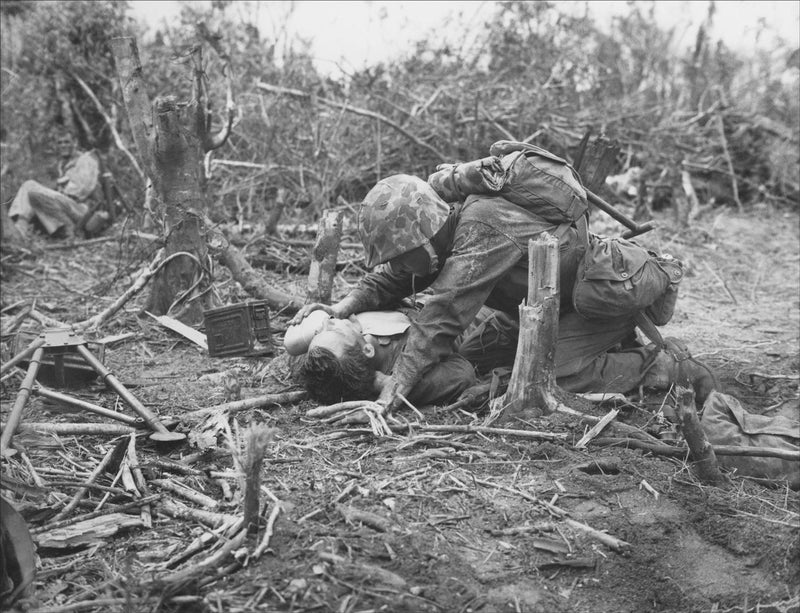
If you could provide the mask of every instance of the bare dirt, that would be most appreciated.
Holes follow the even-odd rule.
[[[451,434],[418,430],[379,439],[364,429],[337,429],[305,416],[311,401],[241,411],[202,438],[192,411],[229,400],[231,374],[237,378],[244,398],[291,389],[284,357],[216,359],[150,319],[135,316],[145,300],[139,295],[92,338],[132,332],[136,335],[106,349],[105,361],[144,404],[164,418],[177,417],[194,442],[165,454],[142,436],[136,445],[145,476],[182,482],[218,501],[217,511],[240,517],[243,496],[238,478],[225,478],[225,488],[211,471],[237,471],[248,427],[261,424],[275,429],[262,479],[263,516],[275,518],[267,551],[258,559],[249,556],[264,536],[266,523],[226,557],[182,581],[164,582],[170,573],[197,565],[214,554],[219,534],[194,519],[172,518],[155,504],[152,528],[137,527],[70,549],[39,548],[40,565],[32,596],[20,605],[20,611],[144,611],[229,612],[248,611],[569,612],[584,613],[800,611],[800,496],[784,484],[769,486],[733,475],[721,488],[702,484],[685,461],[618,447],[573,448],[588,426],[564,414],[530,420],[529,429],[567,435],[565,440],[538,441],[510,435]],[[664,334],[685,339],[694,355],[714,367],[725,390],[755,413],[798,401],[800,313],[800,229],[798,215],[759,207],[746,213],[717,209],[705,210],[692,229],[678,234],[662,228],[643,241],[683,259],[689,268],[675,316]],[[99,311],[129,286],[133,257],[146,251],[144,243],[97,243],[73,248],[38,238],[27,252],[4,247],[2,307],[35,298],[38,311],[63,322],[77,322]],[[46,523],[59,499],[66,500],[117,439],[92,435],[62,436],[22,433],[15,438],[31,464],[18,457],[3,461],[2,495],[13,502],[34,530]],[[22,422],[107,422],[33,397]],[[673,399],[652,394],[621,406],[620,421],[652,429],[659,406]],[[131,499],[107,474],[97,482],[111,490],[92,489],[73,514],[92,512],[106,492],[112,507]],[[463,412],[448,414],[435,407],[422,409],[427,424],[465,425],[482,416]],[[191,464],[200,474],[178,474],[157,461],[185,459],[206,444],[206,455]],[[105,406],[116,406],[116,395],[97,385],[70,393]],[[228,304],[248,298],[220,268],[217,289]],[[265,271],[276,286],[300,294],[303,275]],[[0,397],[4,422],[16,397],[19,377],[4,381]],[[165,567],[197,537],[216,534],[200,553]],[[618,550],[579,528],[576,521],[625,542]],[[278,344],[288,317],[272,314],[273,337]],[[340,295],[356,277],[347,268],[335,288]],[[612,405],[575,407],[601,417]],[[12,356],[11,342],[3,343],[3,363]],[[152,486],[165,499],[181,499],[174,493]],[[4,312],[4,323],[20,308]],[[45,482],[36,486],[33,471]]]

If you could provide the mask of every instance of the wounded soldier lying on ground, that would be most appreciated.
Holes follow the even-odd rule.
[[[304,354],[296,376],[315,401],[330,403],[352,400],[374,400],[388,382],[393,368],[408,335],[412,320],[401,311],[371,311],[352,315],[347,319],[333,318],[323,311],[313,311],[305,320],[287,330],[283,344],[290,355]],[[630,377],[605,382],[601,373],[594,372],[605,364],[603,358],[610,354],[617,356],[634,355],[646,360],[648,354],[653,354],[653,347],[640,345],[632,327],[628,321],[609,322],[603,331],[572,312],[561,316],[555,356],[555,372],[558,386],[569,392],[612,392],[627,393],[639,387],[667,389],[674,378],[669,371],[677,366],[656,356],[644,373],[632,372]],[[494,370],[513,368],[519,324],[505,313],[484,307],[459,341],[456,351],[429,370],[407,399],[413,404],[447,403],[476,383],[476,373],[481,378]],[[666,344],[676,352],[686,353],[685,345],[676,339],[667,339]],[[715,385],[710,370],[702,401]]]
[[[290,355],[302,357],[296,376],[303,386],[316,401],[330,404],[352,400],[375,400],[389,380],[393,367],[403,347],[411,321],[407,314],[398,310],[362,312],[345,319],[332,318],[323,311],[315,311],[300,324],[288,328],[284,340],[284,346]],[[471,364],[461,355],[453,353],[427,371],[407,396],[410,403],[420,405],[447,403],[476,382],[475,372]]]

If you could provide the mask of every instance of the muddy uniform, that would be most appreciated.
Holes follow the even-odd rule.
[[[456,397],[463,391],[476,383],[475,371],[472,365],[462,356],[456,353],[451,353],[424,372],[408,395],[408,399],[412,404],[424,405],[450,401]],[[412,321],[416,314],[408,308],[404,313],[394,312],[364,312],[355,315],[361,325],[364,336],[373,338],[377,341],[376,358],[379,370],[387,375],[392,373],[406,343]],[[386,332],[397,332],[390,335]]]
[[[507,314],[486,322],[463,342],[459,353],[485,369],[513,364],[518,330],[518,307],[528,293],[528,241],[544,232],[554,232],[559,227],[499,197],[469,196],[462,205],[455,205],[444,226],[431,241],[442,265],[439,272],[423,277],[414,277],[407,273],[399,274],[387,263],[366,276],[349,295],[356,311],[389,307],[403,297],[428,287],[433,293],[410,328],[406,344],[395,365],[393,373],[399,390],[412,389],[422,374],[454,351],[454,342],[484,304]],[[582,242],[572,227],[560,239],[560,271],[562,294],[562,310],[556,359],[556,374],[559,385],[570,391],[628,391],[640,382],[646,368],[648,352],[640,348],[607,354],[634,335],[634,322],[629,319],[590,322],[567,310],[576,269],[582,253]]]

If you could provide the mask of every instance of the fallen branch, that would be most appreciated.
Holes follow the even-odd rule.
[[[240,521],[238,517],[229,514],[203,510],[199,509],[195,509],[168,499],[163,499],[157,508],[165,514],[175,519],[187,519],[199,522],[211,528],[217,528],[223,525],[231,525],[235,522]]]
[[[217,509],[220,505],[215,499],[203,494],[184,484],[170,479],[151,479],[150,483],[164,490],[172,493],[209,509]]]
[[[101,103],[88,85],[75,73],[70,70],[70,74],[82,88],[93,102],[103,118],[111,133],[118,149],[124,153],[131,163],[132,166],[141,179],[144,185],[148,182],[136,159],[126,147],[115,126],[116,124],[106,112]]]
[[[660,442],[657,438],[634,426],[620,422],[615,422],[611,427],[622,432],[635,439],[656,444]],[[595,424],[599,423],[600,418],[575,410],[565,405],[558,406],[558,412],[577,417],[590,423]]]
[[[615,419],[619,412],[619,409],[613,409],[602,418],[573,446],[578,449],[585,448],[589,441],[596,437],[609,423]]]
[[[343,413],[362,408],[372,401],[357,400],[355,401],[349,401],[331,404],[332,405],[322,406],[306,411],[306,416],[319,419],[334,416],[338,414]]]
[[[107,308],[103,311],[85,321],[74,324],[73,328],[77,331],[82,332],[91,329],[97,328],[109,319],[127,303],[132,297],[138,293],[166,262],[164,258],[164,250],[161,249],[150,264],[142,269],[137,278],[131,286]]]
[[[244,542],[248,532],[246,527],[242,527],[233,537],[224,544],[213,554],[204,560],[191,567],[178,571],[160,579],[158,583],[163,582],[169,584],[182,584],[196,576],[216,567],[231,553],[240,547]]]
[[[393,526],[393,522],[377,514],[338,504],[336,506],[338,512],[342,515],[346,522],[354,524],[361,523],[374,529],[381,532],[390,532]]]
[[[570,518],[565,518],[564,522],[571,527],[582,531],[592,538],[606,545],[610,548],[620,553],[628,550],[632,547],[630,544],[609,534],[597,530],[587,525]]]
[[[397,574],[375,565],[366,563],[350,562],[344,558],[333,553],[319,552],[318,555],[320,559],[333,565],[334,570],[340,572],[343,576],[350,577],[357,577],[360,582],[366,585],[384,589],[404,590],[408,587],[405,579]]]
[[[187,416],[204,416],[216,412],[233,414],[241,411],[264,407],[270,405],[276,405],[293,404],[307,398],[307,392],[303,390],[298,391],[292,391],[275,394],[269,394],[252,398],[225,403],[209,407],[200,408],[187,414]]]
[[[31,534],[35,534],[61,528],[81,522],[93,519],[100,516],[112,513],[124,513],[129,510],[149,505],[149,503],[157,501],[161,498],[161,494],[154,494],[137,500],[116,506],[111,510],[97,511],[52,523],[45,526],[36,527],[30,529]]]
[[[521,490],[493,482],[480,479],[473,477],[473,481],[478,484],[502,490],[512,494],[520,496],[525,499],[542,506],[555,517],[564,517],[568,515],[567,511],[548,502],[542,500],[533,495]]]
[[[275,503],[268,519],[264,535],[261,541],[249,558],[257,560],[269,546],[269,543],[274,532],[274,525],[281,510],[282,504],[280,503]]]
[[[564,433],[543,432],[530,430],[522,430],[484,426],[460,425],[415,425],[413,429],[423,432],[436,432],[473,434],[490,434],[502,436],[511,436],[522,438],[537,440],[562,440],[566,439],[568,435]]]
[[[140,518],[120,513],[112,513],[92,519],[82,521],[72,525],[60,528],[49,529],[45,532],[38,533],[34,539],[39,548],[72,548],[97,543],[103,539],[114,535],[123,529],[141,526],[142,522]]]
[[[89,488],[110,465],[117,454],[118,447],[114,445],[106,454],[102,460],[93,471],[81,487],[73,496],[66,506],[53,517],[50,524],[55,523],[65,518],[67,514],[75,508],[83,497],[88,493]]]
[[[240,251],[234,247],[222,233],[214,228],[214,224],[208,218],[204,218],[206,236],[209,252],[223,265],[229,269],[233,277],[243,288],[247,293],[255,298],[266,300],[271,308],[289,313],[297,311],[303,304],[303,300],[299,297],[293,296],[276,289],[252,268]]]
[[[116,235],[99,237],[90,239],[82,240],[66,243],[57,243],[45,245],[42,248],[47,251],[78,248],[83,247],[88,247],[109,242],[120,242],[130,237],[138,238],[142,240],[155,241],[160,238],[156,235],[138,231],[129,231],[128,233]]]
[[[328,100],[315,95],[316,102],[344,110],[351,113],[376,119],[389,126],[414,143],[426,149],[435,155],[438,161],[447,161],[449,158],[435,148],[409,132],[403,127],[391,120],[375,112],[348,105],[350,104]],[[255,87],[271,93],[285,94],[301,98],[310,98],[311,94],[298,90],[276,86],[259,81]]]
[[[94,423],[63,423],[41,422],[30,422],[21,424],[18,430],[19,433],[34,432],[61,435],[99,435],[120,436],[133,434],[136,435],[153,434],[148,430],[144,430],[122,425]],[[0,429],[5,430],[5,424],[1,424]]]
[[[594,439],[591,443],[599,447],[616,446],[631,448],[650,452],[656,455],[679,458],[685,458],[688,452],[688,448],[661,443],[654,443],[637,439],[606,437]],[[758,457],[769,457],[778,458],[790,461],[800,462],[800,452],[778,448],[764,447],[744,447],[729,445],[713,445],[713,449],[716,455],[727,456]]]

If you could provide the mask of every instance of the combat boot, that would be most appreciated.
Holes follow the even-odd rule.
[[[653,363],[642,381],[642,386],[660,389],[667,389],[674,384],[694,389],[696,405],[702,406],[710,393],[719,387],[713,371],[706,365],[691,357],[686,345],[678,339],[668,337],[664,342],[665,348],[655,354]],[[656,350],[654,344],[652,348]]]

